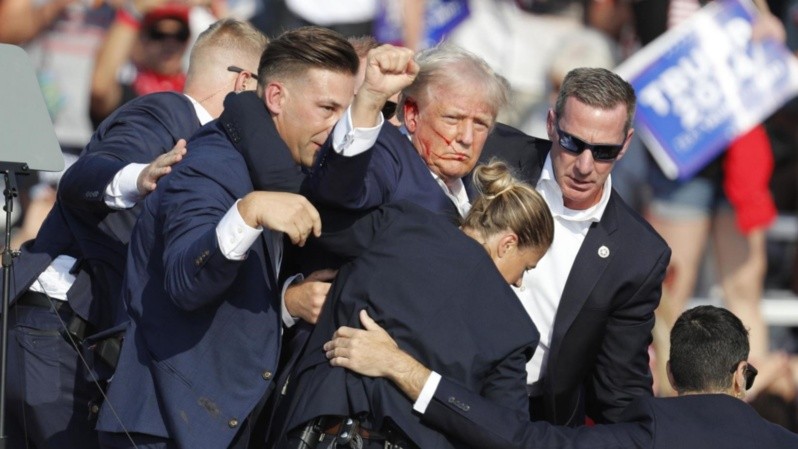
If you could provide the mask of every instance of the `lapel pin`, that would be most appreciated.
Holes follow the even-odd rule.
[[[602,258],[606,258],[610,255],[610,251],[608,247],[603,245],[598,249],[598,255]]]

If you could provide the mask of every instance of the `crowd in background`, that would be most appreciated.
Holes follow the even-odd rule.
[[[139,96],[164,90],[183,91],[189,50],[196,36],[218,18],[233,17],[249,21],[271,38],[286,30],[310,24],[331,28],[350,38],[372,34],[418,51],[435,43],[438,35],[484,58],[510,85],[510,104],[498,114],[498,121],[515,127],[531,135],[546,138],[546,115],[567,72],[579,66],[612,68],[668,29],[679,24],[703,5],[697,0],[467,0],[469,11],[444,30],[432,30],[424,8],[440,1],[378,0],[112,0],[93,2],[78,0],[0,0],[0,42],[22,45],[31,58],[67,164],[75,160],[100,122],[119,106]],[[740,317],[751,333],[751,358],[760,371],[757,391],[749,398],[763,415],[798,432],[798,328],[769,333],[759,304],[767,289],[798,290],[798,253],[793,242],[788,245],[768,245],[767,231],[776,216],[769,214],[741,225],[740,208],[723,187],[728,171],[723,155],[685,185],[666,179],[641,142],[636,140],[614,172],[611,183],[624,199],[650,221],[674,251],[657,318],[667,332],[692,297],[705,296],[714,284],[720,289],[720,302]],[[779,214],[798,213],[798,136],[795,125],[798,115],[798,104],[792,100],[735,145],[764,158],[765,179]],[[24,216],[15,217],[12,248],[33,237],[56,198],[58,174],[44,173],[24,177],[20,200]],[[788,48],[798,52],[798,0],[771,0],[766,7],[783,23]],[[663,374],[667,340],[655,337],[652,361],[658,395],[671,395]],[[709,266],[715,269],[707,271],[706,254],[714,255]]]

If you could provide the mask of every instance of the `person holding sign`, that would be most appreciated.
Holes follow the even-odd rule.
[[[710,238],[715,242],[715,259],[726,306],[743,320],[751,330],[751,355],[763,371],[762,379],[750,396],[754,396],[778,378],[783,378],[783,396],[790,401],[795,394],[795,387],[783,373],[788,371],[786,358],[768,354],[768,330],[760,309],[766,268],[766,230],[777,214],[769,186],[773,165],[773,156],[768,136],[760,124],[731,142],[722,155],[709,162],[697,175],[686,181],[674,181],[667,178],[656,164],[651,164],[650,180],[654,197],[648,209],[647,218],[673,249],[673,255],[669,269],[670,274],[664,288],[664,298],[657,312],[658,324],[654,334],[660,394],[674,394],[665,381],[664,355],[668,350],[668,342],[664,334],[685,307],[694,290],[705,249]],[[759,2],[760,12],[749,29],[750,39],[784,41],[784,30],[781,22],[769,12],[765,3]],[[670,0],[669,5],[668,27],[678,26],[700,8],[700,3],[686,0]],[[708,118],[702,114],[696,117],[697,123]],[[749,40],[744,38],[743,46],[749,45]]]

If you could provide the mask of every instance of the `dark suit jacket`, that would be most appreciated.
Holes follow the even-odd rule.
[[[36,239],[23,246],[22,253],[15,263],[14,281],[11,287],[12,300],[24,293],[56,256],[63,254],[79,259],[74,269],[77,279],[66,296],[73,310],[99,330],[127,320],[119,296],[128,243],[139,208],[118,211],[110,209],[104,202],[104,190],[117,172],[129,163],[148,163],[173,147],[177,140],[189,137],[201,126],[189,98],[177,93],[157,93],[140,97],[118,109],[99,126],[77,162],[66,171],[59,184],[57,201],[44,222]]]
[[[544,422],[527,422],[512,411],[499,407],[453,382],[443,378],[424,416],[426,423],[459,438],[477,449],[525,449],[540,448],[555,449],[743,449],[760,448],[785,449],[798,447],[798,435],[763,419],[749,405],[733,397],[721,394],[692,395],[673,398],[641,397],[632,402],[622,415],[623,423],[573,428],[554,426]],[[464,404],[460,408],[452,404]]]
[[[279,288],[275,280],[270,235],[261,236],[252,246],[246,260],[230,261],[220,251],[215,230],[219,222],[235,202],[254,189],[243,152],[247,145],[259,145],[258,150],[276,157],[263,160],[278,160],[288,152],[262,102],[256,100],[237,105],[245,108],[243,113],[228,106],[220,119],[205,126],[190,141],[188,154],[146,199],[131,242],[123,293],[131,318],[117,371],[109,391],[109,398],[127,431],[172,438],[180,448],[223,448],[228,446],[244,421],[270,389],[279,354],[281,330]],[[103,407],[97,429],[118,433],[124,430],[107,408]],[[238,120],[225,120],[234,114]],[[254,126],[261,131],[250,134]]]
[[[550,352],[545,374],[543,399],[544,410],[532,410],[533,418],[544,419],[557,424],[578,425],[584,422],[585,413],[599,422],[617,422],[624,408],[637,396],[652,394],[647,352],[654,322],[654,310],[659,303],[662,282],[670,259],[670,249],[657,233],[613,191],[601,220],[591,226],[572,266],[555,318]],[[526,181],[536,186],[551,145],[549,141],[533,138],[508,126],[498,126],[486,143],[482,157],[500,156],[527,176]],[[603,246],[609,250],[609,257],[599,257],[598,250]]]
[[[412,403],[386,380],[367,378],[329,365],[321,347],[340,325],[360,327],[358,314],[363,308],[394,337],[402,348],[429,366],[456,379],[473,390],[522,414],[526,414],[525,364],[538,342],[538,331],[482,246],[443,218],[409,202],[403,201],[385,206],[359,220],[351,227],[335,232],[330,220],[325,221],[325,234],[321,240],[325,246],[355,260],[341,267],[319,320],[289,384],[291,403],[287,429],[293,428],[321,415],[357,416],[367,413],[366,426],[377,429],[389,418],[421,448],[453,447],[447,438],[421,424],[417,415],[411,412]]]
[[[399,129],[386,123],[381,130],[376,143],[372,149],[353,157],[342,156],[335,152],[328,143],[321,151],[314,169],[306,184],[305,193],[311,201],[317,204],[357,211],[370,210],[390,202],[401,200],[408,200],[437,213],[443,213],[456,222],[460,217],[456,208],[433,177],[429,169],[406,135],[402,134]],[[472,192],[468,190],[469,198]]]

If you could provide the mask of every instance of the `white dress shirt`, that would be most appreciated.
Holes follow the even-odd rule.
[[[437,174],[431,172],[432,176],[443,190],[446,195],[453,203],[457,209],[461,217],[465,217],[468,213],[471,207],[471,204],[469,199],[462,179],[455,180],[451,185],[447,185]]]
[[[127,165],[117,172],[105,189],[104,202],[110,208],[116,210],[123,210],[133,207],[141,198],[137,185],[138,177],[148,164],[132,163]],[[40,275],[28,290],[48,294],[52,299],[66,300],[66,293],[74,282],[76,277],[68,273],[77,259],[67,255],[59,255]],[[193,106],[198,119],[203,126],[214,119],[201,104],[191,97],[183,94],[189,99]]]
[[[600,201],[596,205],[584,210],[572,210],[563,205],[562,192],[554,178],[551,159],[547,157],[536,188],[550,208],[554,221],[554,239],[550,248],[534,269],[525,272],[521,288],[513,288],[540,333],[540,341],[534,355],[527,365],[527,379],[530,394],[540,394],[539,387],[549,356],[554,322],[565,284],[578,252],[592,223],[599,221],[608,203],[611,191],[611,180],[608,176]]]
[[[611,176],[606,180],[600,201],[589,209],[583,210],[574,210],[566,208],[563,203],[562,192],[554,178],[550,156],[547,156],[536,189],[543,197],[549,207],[554,218],[554,240],[550,248],[534,269],[525,272],[521,288],[513,288],[540,333],[540,341],[533,357],[527,365],[527,382],[530,395],[541,395],[541,381],[549,355],[554,321],[568,275],[591,224],[600,220],[608,203],[612,189]],[[432,398],[440,380],[440,374],[433,372],[426,382],[421,394],[414,405],[414,410],[423,414]]]

